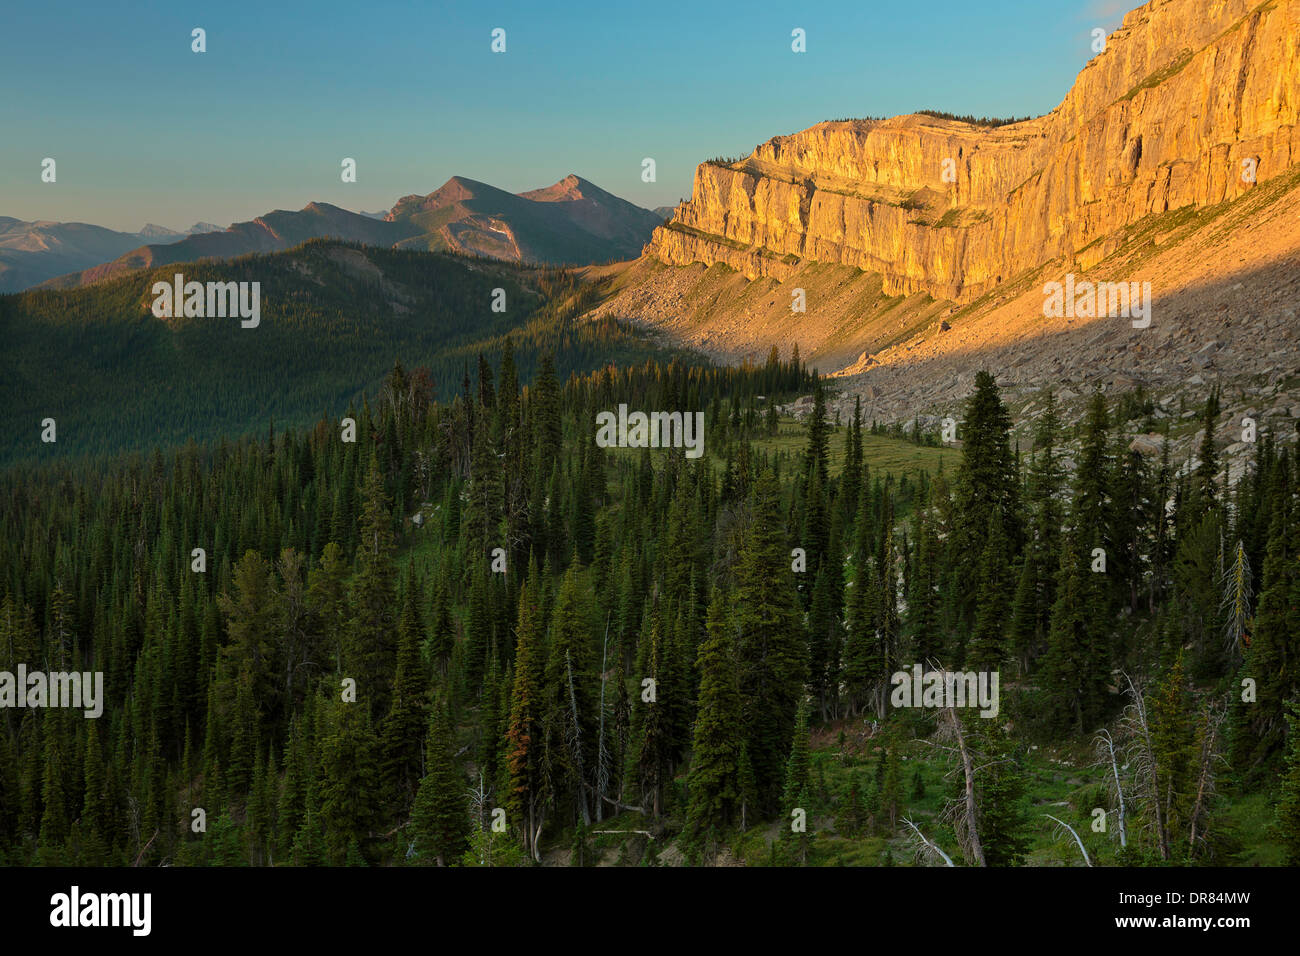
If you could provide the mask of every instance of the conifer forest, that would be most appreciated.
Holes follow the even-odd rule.
[[[103,672],[102,720],[65,709],[4,709],[0,745],[0,847],[9,865],[496,866],[744,862],[752,865],[1049,864],[1187,865],[1300,859],[1300,754],[1295,727],[1297,623],[1295,436],[1262,436],[1249,474],[1228,489],[1215,482],[1215,393],[1204,402],[1205,439],[1195,471],[1126,449],[1121,417],[1142,409],[1095,394],[1077,433],[1079,468],[1068,481],[1061,460],[1066,431],[1048,403],[1028,448],[1010,443],[1010,418],[993,375],[981,371],[965,406],[959,450],[900,472],[872,462],[874,449],[940,452],[940,437],[828,418],[825,383],[794,355],[733,368],[655,360],[558,378],[549,353],[523,385],[510,338],[450,390],[397,360],[377,391],[336,421],[148,453],[16,467],[4,472],[0,671]],[[619,403],[702,413],[709,453],[693,461],[681,449],[603,448],[595,441],[595,412]],[[952,705],[940,692],[925,706],[897,706],[921,673],[996,672],[994,715]],[[786,422],[777,404],[804,392],[815,397],[805,422]]]

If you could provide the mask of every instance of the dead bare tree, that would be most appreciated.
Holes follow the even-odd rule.
[[[1192,810],[1189,816],[1189,855],[1195,855],[1198,849],[1206,846],[1208,833],[1208,810],[1217,792],[1215,771],[1218,764],[1227,762],[1220,752],[1221,727],[1227,712],[1227,705],[1214,701],[1206,703],[1200,739],[1196,794]]]
[[[596,822],[603,821],[603,798],[609,786],[609,755],[607,751],[605,739],[605,691],[607,680],[607,660],[609,627],[612,611],[607,616],[607,621],[602,648],[601,683],[596,778]]]
[[[565,662],[570,702],[570,719],[566,727],[566,738],[579,786],[579,801],[584,826],[590,826],[591,822],[588,804],[587,786],[582,755],[581,730],[570,654],[566,649]]]
[[[470,805],[470,815],[474,821],[476,832],[482,832],[487,814],[489,799],[488,789],[486,785],[483,772],[480,771],[478,782],[467,789]],[[487,839],[483,843],[487,856],[479,861],[486,865],[491,866],[491,840]],[[440,855],[439,864],[443,863]]]
[[[134,867],[139,867],[142,859],[149,848],[159,834],[160,831],[156,829],[153,835],[140,851],[133,864],[131,865]]]
[[[482,829],[486,818],[489,799],[489,795],[483,772],[480,771],[478,780],[474,785],[467,788],[470,806],[470,812],[477,828]]]
[[[1059,828],[1064,828],[1074,839],[1084,859],[1085,866],[1091,867],[1092,864],[1083,843],[1075,829],[1063,821],[1049,814],[1043,814],[1046,818],[1058,824],[1058,835],[1059,833]]]
[[[1126,763],[1133,767],[1134,792],[1138,804],[1146,809],[1149,820],[1146,826],[1154,831],[1162,861],[1170,859],[1170,840],[1166,815],[1161,802],[1157,762],[1144,696],[1139,685],[1125,672],[1123,676],[1130,702],[1125,708],[1120,723],[1127,745],[1125,749]]]
[[[1232,561],[1223,569],[1221,607],[1224,622],[1223,647],[1232,665],[1239,664],[1250,641],[1252,594],[1252,573],[1243,542],[1239,539],[1233,550]]]
[[[960,763],[964,778],[964,788],[959,812],[954,815],[954,827],[965,854],[979,866],[986,866],[985,854],[978,830],[978,811],[975,792],[975,772],[974,759],[960,718],[955,707],[951,706],[941,710],[940,738],[952,740],[953,746],[960,759]]]
[[[1109,731],[1103,728],[1096,736],[1096,744],[1099,762],[1109,766],[1110,772],[1108,783],[1112,798],[1118,803],[1118,832],[1121,848],[1125,848],[1127,844],[1126,817],[1123,788],[1120,776],[1120,770],[1114,741]]]
[[[621,810],[640,813],[644,814],[649,812],[645,807],[641,807],[629,805],[607,796],[603,799],[611,805]]]
[[[955,867],[952,858],[941,849],[937,844],[925,837],[923,833],[911,819],[905,817],[902,821],[913,833],[912,843],[919,858],[933,860],[937,858],[942,860],[947,867]]]

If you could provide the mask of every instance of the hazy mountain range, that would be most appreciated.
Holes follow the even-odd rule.
[[[71,271],[83,269],[116,257],[145,243],[161,245],[177,242],[197,233],[219,231],[224,227],[200,221],[182,233],[150,223],[135,233],[121,232],[90,224],[77,222],[29,221],[0,216],[0,292],[17,291]]]
[[[172,263],[285,250],[312,238],[335,238],[373,246],[452,251],[529,264],[590,264],[637,257],[665,214],[636,206],[573,174],[548,187],[515,194],[458,175],[430,194],[401,197],[389,212],[352,212],[325,202],[312,202],[299,211],[276,210],[225,229],[201,222],[183,234],[150,224],[134,235],[76,223],[29,223],[0,219],[14,225],[12,244],[4,241],[9,233],[0,233],[0,291],[13,291],[41,284],[62,288],[83,285],[139,269]]]

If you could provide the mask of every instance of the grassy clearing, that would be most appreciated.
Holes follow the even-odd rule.
[[[916,445],[907,440],[863,432],[864,460],[873,474],[892,474],[899,478],[906,473],[925,471],[932,474],[941,467],[950,474],[959,461],[960,451],[953,448]],[[754,453],[771,457],[783,456],[790,461],[796,460],[807,448],[807,423],[788,417],[779,419],[777,435],[761,435],[750,440]],[[838,475],[842,470],[845,458],[844,444],[847,426],[832,428],[829,446],[829,462],[832,475]],[[728,448],[734,454],[738,446],[733,442],[728,446],[710,445],[706,435],[705,454],[717,474],[724,472]],[[641,453],[640,448],[612,448],[607,450],[614,460],[637,461]]]
[[[950,473],[956,466],[960,456],[958,449],[923,446],[901,439],[864,433],[863,438],[864,460],[873,472],[891,473],[899,477],[905,472],[923,471],[934,473],[941,466]],[[776,436],[761,438],[753,442],[754,448],[771,454],[785,453],[794,458],[807,448],[807,424],[789,419],[782,419]],[[833,475],[838,475],[842,470],[845,456],[844,441],[846,428],[832,429],[830,445],[830,467]]]

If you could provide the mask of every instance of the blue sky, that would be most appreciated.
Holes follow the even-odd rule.
[[[695,165],[715,155],[745,155],[759,142],[833,118],[896,114],[927,108],[980,115],[1038,115],[1056,107],[1091,54],[1091,29],[1113,29],[1137,0],[924,0],[920,2],[732,3],[693,2],[463,3],[317,2],[105,3],[96,0],[7,3],[0,35],[0,216],[84,221],[132,231],[149,221],[179,229],[199,219],[223,224],[321,199],[354,210],[386,209],[401,195],[430,192],[454,174],[517,191],[545,186],[572,172],[646,208],[688,197]],[[358,160],[358,183],[340,182],[342,158]],[[57,183],[40,183],[42,158],[57,159]],[[190,30],[207,30],[207,53],[192,53]],[[807,53],[791,53],[791,29],[806,30]],[[506,53],[490,52],[492,28],[506,29]],[[641,182],[642,158],[656,159],[657,182]]]

